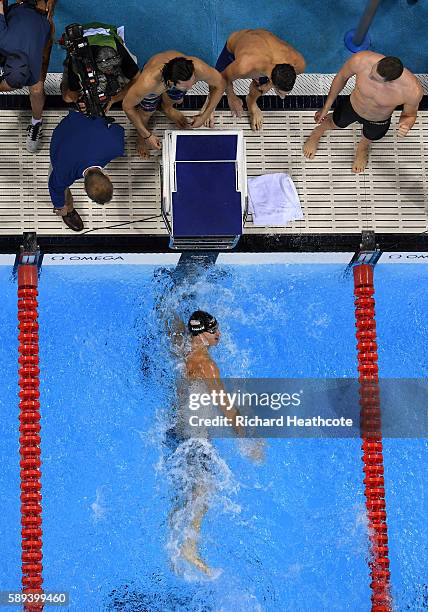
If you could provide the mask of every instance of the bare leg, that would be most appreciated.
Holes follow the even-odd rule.
[[[207,499],[208,489],[202,484],[196,484],[192,492],[192,499],[187,505],[186,510],[192,518],[191,525],[191,534],[184,541],[180,550],[181,557],[194,566],[199,570],[207,575],[211,575],[211,570],[207,564],[203,561],[198,550],[198,546],[202,521],[208,509]],[[171,514],[170,519],[173,523],[175,513],[183,508],[175,508]]]
[[[303,149],[304,156],[308,159],[312,159],[315,157],[319,142],[322,136],[326,131],[331,130],[338,129],[333,120],[333,113],[329,113],[326,117],[321,124],[314,128],[310,135],[304,144]]]
[[[35,120],[41,120],[45,101],[44,82],[40,81],[34,85],[29,87],[30,99],[31,106],[32,110],[32,115]]]
[[[201,485],[196,485],[193,491],[190,513],[193,518],[191,523],[192,535],[185,540],[181,549],[181,553],[184,559],[195,566],[199,570],[209,575],[211,571],[207,564],[201,559],[198,549],[198,545],[202,521],[208,509],[206,498],[207,490]]]
[[[250,118],[251,129],[254,131],[258,131],[262,129],[263,123],[263,115],[257,104],[257,100],[263,95],[263,92],[259,90],[253,82],[251,82],[249,93],[246,98],[247,106],[249,112]]]
[[[32,115],[35,120],[41,120],[45,101],[44,83],[47,75],[55,30],[53,19],[53,17],[56,0],[52,0],[48,3],[43,0],[38,2],[38,9],[43,10],[49,10],[48,17],[51,29],[49,39],[43,51],[41,74],[39,82],[34,85],[29,87],[30,100],[32,111]]]
[[[139,156],[143,159],[149,159],[150,156],[148,147],[145,140],[139,135],[137,137],[137,152]],[[145,111],[140,108],[138,110],[145,128],[149,129],[148,127],[150,119],[154,111],[152,112]]]
[[[370,146],[372,141],[369,140],[363,135],[357,147],[352,168],[353,173],[362,173],[365,169],[367,165],[369,156],[369,152]]]

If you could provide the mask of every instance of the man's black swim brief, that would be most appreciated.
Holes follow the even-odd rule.
[[[333,123],[339,128],[345,128],[355,122],[362,124],[363,128],[363,135],[368,139],[372,141],[377,141],[384,137],[388,131],[391,123],[391,116],[389,119],[381,121],[370,121],[360,116],[353,108],[349,97],[347,96],[344,100],[339,102],[333,113]]]

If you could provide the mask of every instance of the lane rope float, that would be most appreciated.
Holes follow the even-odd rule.
[[[373,272],[373,265],[363,264],[353,267],[354,281],[355,310],[359,381],[360,411],[360,422],[362,442],[362,455],[364,478],[364,490],[370,542],[370,556],[371,592],[372,612],[392,612],[392,604],[390,590],[390,582],[388,536],[384,481],[384,471],[379,384],[377,344]]]

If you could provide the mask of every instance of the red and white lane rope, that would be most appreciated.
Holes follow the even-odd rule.
[[[362,447],[365,478],[364,483],[371,552],[370,564],[372,597],[372,612],[391,612],[392,606],[390,591],[389,552],[388,547],[387,516],[385,497],[383,454],[378,369],[378,359],[376,335],[374,288],[373,277],[373,266],[362,264],[354,267],[354,289],[359,381]]]
[[[42,574],[42,518],[40,428],[39,377],[39,347],[37,299],[38,273],[37,267],[33,265],[21,265],[18,269],[18,284],[19,354],[19,383],[20,455],[22,550],[22,584],[23,592],[41,593],[43,581]],[[27,612],[40,612],[43,608],[43,604],[26,604],[24,608]]]

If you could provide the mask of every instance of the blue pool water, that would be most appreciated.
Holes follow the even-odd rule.
[[[290,0],[286,2],[277,0],[205,0],[198,2],[191,0],[182,0],[178,6],[176,0],[165,0],[160,3],[143,3],[136,0],[126,0],[126,12],[123,4],[110,0],[99,2],[87,2],[83,0],[75,0],[71,3],[58,2],[55,21],[58,38],[67,24],[75,22],[83,23],[101,21],[125,26],[127,46],[138,56],[140,67],[154,54],[169,49],[173,49],[196,56],[213,65],[232,31],[247,28],[266,28],[295,46],[307,58],[307,72],[335,73],[350,55],[343,43],[343,35],[350,29],[356,26],[366,4],[366,0],[325,0],[318,2],[311,0]],[[384,54],[399,56],[411,71],[419,73],[428,73],[428,57],[426,53],[426,25],[428,21],[428,8],[426,0],[422,0],[410,7],[405,0],[383,0],[371,28],[372,49]],[[50,72],[62,72],[63,52],[57,45],[53,52]]]
[[[147,611],[317,611],[370,610],[370,597],[360,441],[356,439],[302,440],[269,440],[264,464],[256,466],[242,454],[236,440],[217,440],[217,489],[202,528],[202,555],[212,567],[223,571],[211,581],[183,566],[179,575],[170,569],[176,560],[175,534],[168,518],[174,498],[163,438],[169,419],[175,367],[162,321],[162,313],[177,312],[183,319],[196,307],[215,313],[224,335],[212,353],[224,377],[355,377],[356,367],[352,279],[343,277],[343,265],[298,265],[218,266],[172,292],[171,267],[147,265],[131,266],[45,266],[39,288],[42,423],[44,567],[45,589],[70,591],[70,611]],[[385,463],[392,585],[397,610],[422,610],[426,585],[427,505],[422,492],[427,479],[425,440],[385,440]],[[380,265],[375,269],[380,373],[385,377],[428,377],[427,346],[428,265]],[[3,538],[0,590],[20,588],[19,476],[17,398],[16,285],[9,280],[10,269],[0,266],[0,286],[4,304],[0,311],[1,421],[0,525]]]

